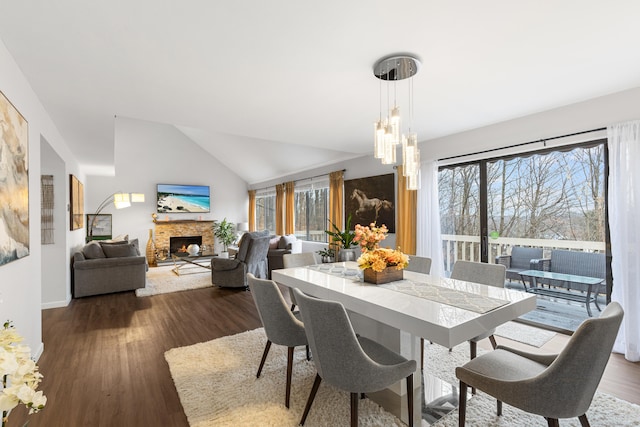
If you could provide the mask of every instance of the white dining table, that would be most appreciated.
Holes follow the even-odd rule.
[[[536,296],[529,293],[407,271],[403,272],[404,280],[383,285],[376,285],[364,282],[355,261],[276,270],[272,271],[272,280],[291,288],[297,288],[308,295],[342,303],[347,310],[355,330],[360,334],[374,340],[403,355],[418,362],[416,376],[421,375],[420,358],[420,338],[451,348],[536,308]],[[402,405],[403,386],[399,383],[377,396],[369,396],[406,423],[406,406]],[[413,421],[421,426],[422,420],[421,401],[416,403]],[[414,381],[415,396],[422,396],[421,381]]]

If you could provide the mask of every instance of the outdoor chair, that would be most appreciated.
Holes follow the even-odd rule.
[[[313,356],[317,372],[300,424],[304,425],[314,399],[322,380],[337,388],[350,393],[351,401],[351,426],[358,426],[358,394],[378,391],[406,378],[409,427],[413,426],[413,374],[416,369],[416,361],[406,359],[402,356],[371,340],[356,335],[343,305],[338,302],[317,299],[305,295],[298,289],[294,289],[305,326],[305,330]]]
[[[526,412],[546,417],[549,427],[559,427],[558,419],[578,417],[583,427],[590,426],[586,414],[607,364],[623,317],[623,310],[617,302],[611,302],[598,318],[589,318],[578,327],[563,350],[558,355],[547,355],[533,354],[502,346],[491,352],[481,355],[462,366],[456,368],[456,376],[460,380],[459,401],[459,427],[465,426],[467,386],[471,386],[483,391],[497,399],[497,414],[502,415],[502,401]]]
[[[248,272],[247,277],[249,286],[267,337],[267,341],[256,377],[259,378],[272,343],[286,346],[288,350],[287,359],[285,405],[289,409],[294,347],[303,345],[307,346],[307,340],[303,323],[290,311],[276,283],[270,280],[258,279],[252,274]],[[307,350],[307,359],[309,355]]]
[[[543,258],[543,248],[533,248],[514,246],[511,250],[511,255],[502,255],[496,257],[496,264],[503,264],[506,268],[506,279],[511,280],[509,281],[515,280],[522,283],[522,277],[520,276],[520,272],[538,268],[536,264],[531,262]]]

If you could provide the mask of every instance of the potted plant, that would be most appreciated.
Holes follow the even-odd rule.
[[[330,263],[334,261],[335,257],[335,251],[332,249],[327,247],[322,249],[316,252],[322,257],[322,262],[325,263]]]
[[[223,250],[219,256],[223,258],[228,258],[228,246],[235,241],[236,236],[234,228],[234,223],[228,222],[225,217],[221,222],[214,221],[213,226],[213,233],[216,238],[221,242],[223,246]]]
[[[330,223],[334,230],[325,230],[325,233],[330,236],[332,241],[338,248],[338,260],[343,261],[356,260],[355,251],[350,249],[354,244],[355,232],[351,230],[351,223],[352,215],[350,214],[347,219],[344,231],[341,231],[334,223],[330,222]]]

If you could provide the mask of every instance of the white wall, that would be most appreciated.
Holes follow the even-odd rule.
[[[640,118],[640,87],[630,90],[617,93],[524,117],[420,143],[422,161],[431,160],[475,152],[522,143],[604,127],[611,124]],[[527,148],[517,148],[521,151],[542,148],[542,144],[536,144]],[[505,153],[494,152],[483,157],[497,156]],[[581,139],[577,137],[567,141],[575,141]],[[459,161],[471,160],[466,158]]]
[[[58,257],[50,260],[42,258],[40,240],[40,176],[41,172],[40,159],[40,142],[42,136],[48,141],[52,148],[65,162],[66,174],[73,173],[83,180],[78,170],[78,164],[30,85],[7,50],[4,44],[0,40],[0,89],[24,117],[28,123],[29,147],[29,193],[30,255],[16,261],[0,266],[0,319],[4,320],[9,319],[13,321],[19,333],[25,337],[25,344],[30,346],[34,355],[38,356],[43,351],[41,320],[41,304],[47,302],[42,299],[42,277],[41,268],[49,263],[59,263]],[[65,231],[64,236],[65,242],[63,246],[67,260],[73,246],[78,239],[82,240],[82,233]],[[68,287],[70,282],[70,271],[66,267],[64,280],[57,285]],[[65,204],[68,203],[68,186],[64,185],[62,189],[65,193]]]
[[[153,228],[151,213],[156,212],[156,187],[157,183],[204,185],[210,186],[211,202],[211,213],[207,214],[180,213],[167,215],[174,220],[187,219],[210,219],[221,220],[226,217],[231,222],[246,222],[248,218],[248,203],[247,184],[231,170],[188,138],[174,126],[139,120],[117,117],[115,121],[115,177],[104,177],[92,176],[88,177],[89,190],[85,195],[85,204],[87,213],[93,213],[100,203],[115,191],[145,193],[145,203],[134,203],[129,208],[117,210],[111,203],[102,212],[112,214],[113,224],[113,235],[128,234],[131,238],[139,238],[142,250],[148,240],[148,230]],[[166,215],[163,214],[158,218],[164,220]]]

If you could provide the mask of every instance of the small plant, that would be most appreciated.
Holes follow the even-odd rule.
[[[213,233],[216,238],[220,240],[223,245],[223,252],[228,252],[228,246],[234,242],[236,238],[236,236],[233,223],[227,221],[225,217],[221,222],[214,221],[213,226]]]
[[[355,236],[355,232],[351,232],[351,223],[352,215],[350,214],[346,222],[345,230],[341,231],[334,223],[330,222],[331,226],[332,226],[334,231],[329,230],[325,230],[325,233],[331,237],[333,243],[337,243],[340,248],[348,249],[352,247]]]
[[[333,249],[329,248],[324,248],[321,250],[317,251],[318,254],[324,258],[325,257],[329,257],[333,258],[335,256],[335,252]]]

